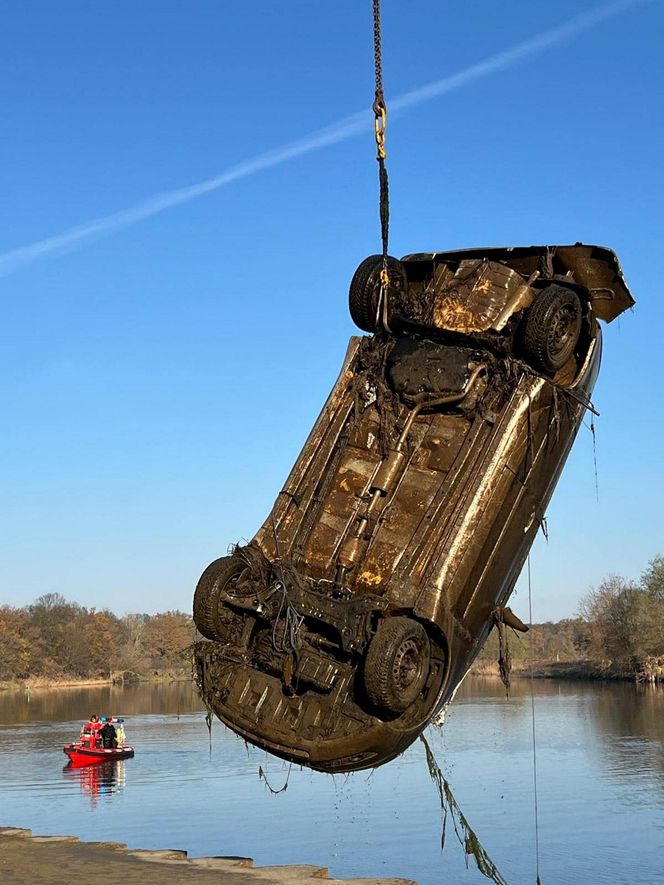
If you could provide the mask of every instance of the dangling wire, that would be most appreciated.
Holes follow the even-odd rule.
[[[385,162],[386,155],[385,146],[385,138],[387,118],[387,109],[383,91],[382,72],[382,59],[380,5],[380,0],[373,0],[374,61],[375,65],[375,96],[372,108],[375,116],[374,125],[375,138],[377,147],[377,159],[379,166],[379,209],[381,232],[383,265],[381,272],[381,297],[389,282],[389,278],[387,261],[388,253],[389,221],[389,192],[388,177]]]
[[[541,885],[539,867],[539,831],[538,808],[537,766],[536,743],[535,708],[533,679],[534,681],[533,669],[532,646],[532,597],[531,576],[530,555],[528,555],[527,560],[528,591],[529,607],[529,621],[530,633],[528,658],[529,656],[531,708],[532,731],[533,765],[534,805],[535,831],[536,865],[536,885]]]
[[[592,436],[594,469],[595,486],[596,496],[596,501],[599,505],[599,489],[598,478],[597,457],[596,434],[594,419],[594,415],[591,414],[591,419],[590,428]]]

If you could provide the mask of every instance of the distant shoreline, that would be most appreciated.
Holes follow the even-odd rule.
[[[589,681],[642,683],[648,681],[664,685],[664,677],[658,675],[652,680],[637,679],[633,673],[622,672],[614,672],[591,661],[536,661],[531,668],[527,661],[513,662],[510,674],[510,679],[525,679],[532,678],[540,680]],[[12,682],[0,682],[0,692],[20,692],[27,693],[64,689],[95,688],[107,686],[118,686],[142,683],[163,684],[191,682],[191,676],[187,670],[166,673],[134,676],[130,679],[106,678],[88,678],[65,677],[61,679],[49,679],[40,677]],[[500,674],[496,663],[479,661],[472,666],[469,673],[471,677],[494,679],[500,679]]]
[[[36,677],[23,680],[0,682],[0,692],[8,691],[15,692],[32,692],[57,689],[131,685],[141,683],[154,683],[191,682],[191,675],[185,671],[160,674],[144,675],[135,676],[130,679],[119,679],[115,677],[98,678],[82,677],[63,677],[59,679]]]
[[[533,662],[532,666],[526,661],[520,660],[512,663],[510,678],[515,679],[531,678],[538,679],[553,679],[569,681],[590,681],[643,683],[664,684],[664,674],[656,674],[651,678],[641,678],[632,672],[617,671],[588,660],[567,661],[563,662],[554,660]],[[496,663],[479,662],[471,666],[470,676],[500,679],[500,674]]]

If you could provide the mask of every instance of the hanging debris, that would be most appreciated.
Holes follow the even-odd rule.
[[[438,792],[443,816],[441,832],[441,850],[445,848],[448,815],[451,819],[455,835],[465,852],[467,866],[469,857],[473,858],[478,870],[497,885],[507,885],[506,881],[502,876],[486,851],[481,844],[480,840],[463,813],[456,800],[449,784],[437,762],[426,737],[422,734],[420,739],[424,747],[427,766],[431,778]]]
[[[292,762],[288,769],[285,782],[281,788],[273,788],[268,779],[267,775],[261,766],[259,766],[258,773],[259,780],[264,782],[271,795],[278,795],[287,791],[292,767]]]
[[[378,766],[402,752],[450,699],[493,626],[521,628],[507,604],[586,410],[599,369],[602,337],[597,318],[610,321],[633,304],[613,251],[579,244],[572,246],[472,250],[412,255],[388,261],[389,286],[383,281],[383,255],[362,261],[350,286],[352,317],[371,337],[352,337],[340,376],[267,520],[250,543],[213,562],[202,575],[194,596],[194,620],[204,639],[194,646],[195,675],[203,699],[218,717],[247,740],[288,760],[332,773]],[[503,667],[508,681],[506,644]]]

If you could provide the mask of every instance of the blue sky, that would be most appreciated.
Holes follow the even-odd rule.
[[[2,108],[0,249],[2,452],[0,460],[0,601],[22,606],[48,590],[115,612],[187,609],[201,569],[237,539],[249,539],[265,517],[338,372],[352,326],[346,304],[348,282],[360,259],[380,249],[372,120],[373,78],[370,2],[173,2],[48,4],[28,1],[3,7],[0,34],[0,99]],[[604,364],[596,391],[598,504],[590,432],[582,430],[548,512],[549,541],[537,540],[532,557],[535,620],[574,615],[580,597],[610,572],[635,577],[664,546],[662,538],[661,364],[662,122],[664,6],[660,0],[614,3],[475,0],[471,3],[383,0],[384,74],[387,101],[492,59],[485,74],[462,78],[455,88],[394,114],[388,129],[392,254],[477,245],[594,242],[615,248],[637,301],[636,309],[606,329]],[[176,189],[191,187],[343,120],[366,107],[366,131],[256,171],[183,203],[89,237],[86,226]],[[528,595],[521,582],[514,608],[524,614]],[[74,229],[66,248],[54,249],[51,239]]]

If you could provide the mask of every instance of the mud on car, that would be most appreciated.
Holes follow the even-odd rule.
[[[633,303],[614,253],[604,247],[580,245],[482,249],[409,255],[387,261],[388,284],[381,283],[382,256],[373,256],[360,263],[351,282],[349,300],[352,319],[368,336],[351,338],[339,377],[265,523],[250,542],[207,566],[194,593],[194,620],[203,638],[194,647],[195,673],[201,695],[220,720],[249,741],[281,757],[327,772],[347,771],[380,765],[403,751],[450,699],[496,622],[526,629],[506,606],[589,402],[600,364],[602,338],[598,320],[611,321]]]

